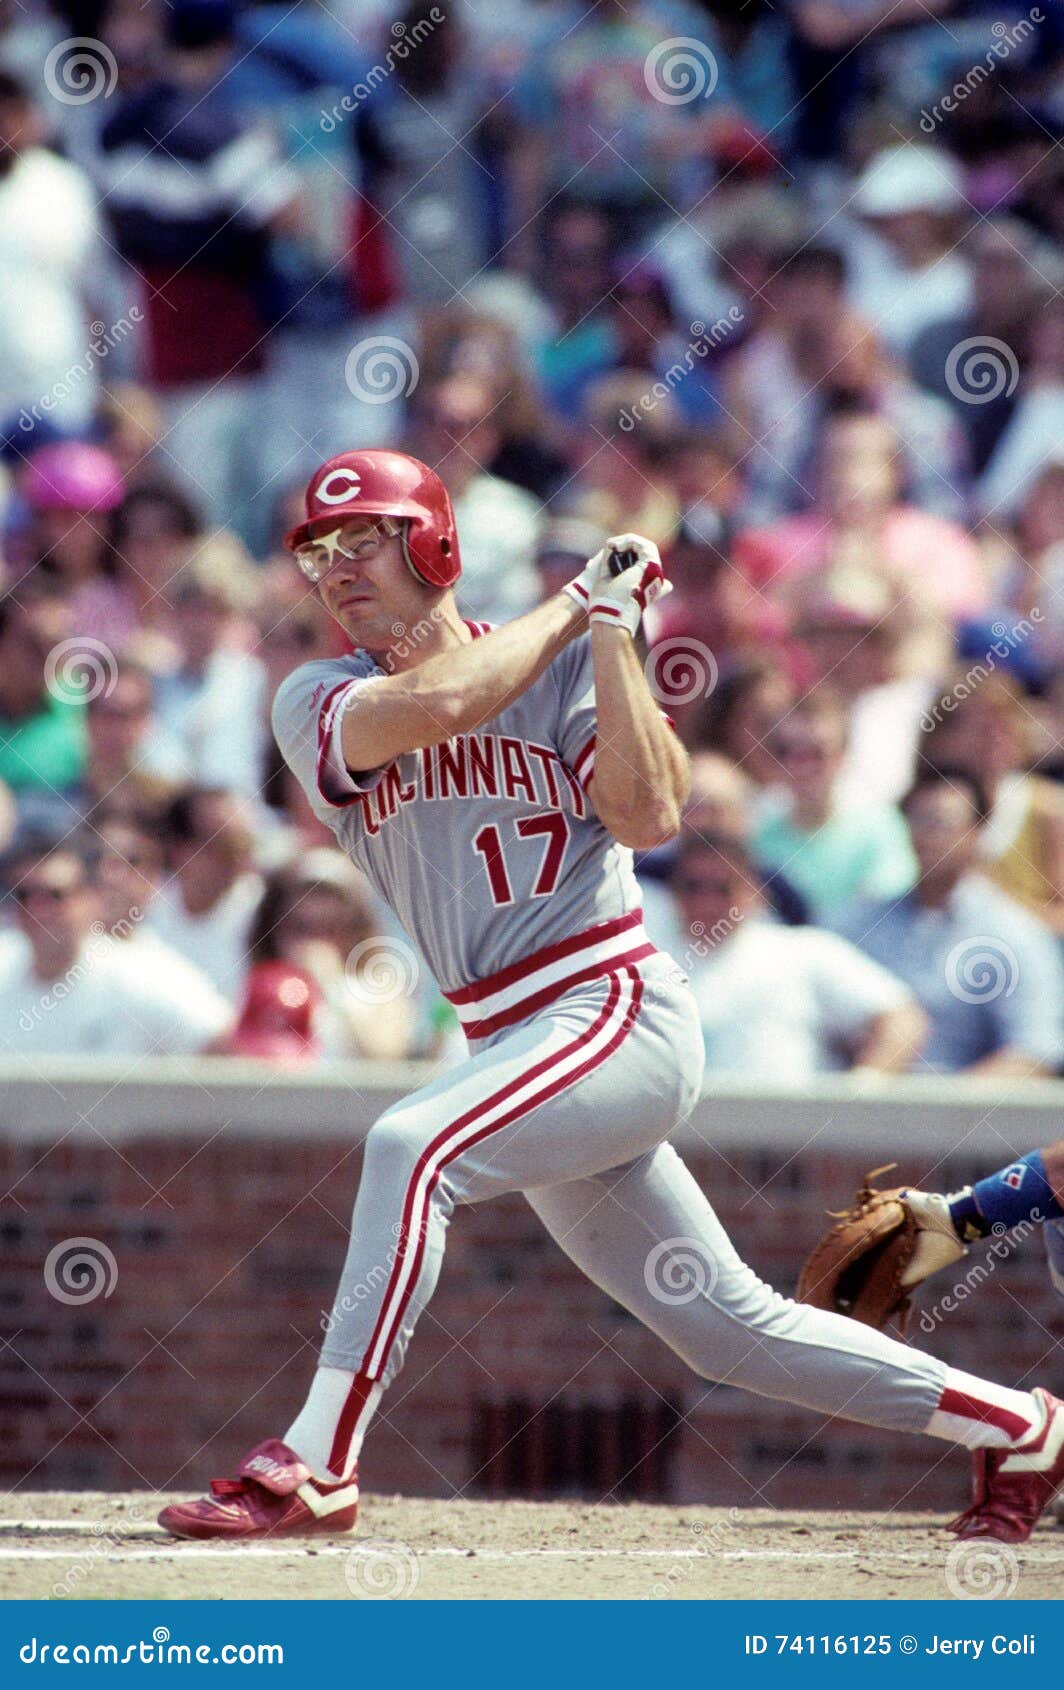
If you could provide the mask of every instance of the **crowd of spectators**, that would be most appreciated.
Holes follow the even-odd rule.
[[[451,0],[401,7],[378,0],[28,0],[0,3],[0,954],[0,1053],[224,1052],[282,1061],[453,1056],[461,1037],[410,948],[307,806],[269,736],[269,705],[279,680],[297,663],[344,649],[279,545],[312,468],[341,448],[397,444],[436,466],[453,494],[464,561],[462,610],[486,621],[515,616],[570,577],[611,531],[636,529],[659,542],[676,590],[649,613],[647,671],[692,753],[693,787],[680,839],[639,862],[651,930],[690,975],[702,1008],[710,1071],[790,1084],[830,1070],[1047,1076],[1064,1064],[1064,32],[1060,8],[1005,0]]]

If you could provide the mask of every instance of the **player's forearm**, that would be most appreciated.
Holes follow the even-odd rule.
[[[531,686],[561,651],[587,628],[586,614],[568,595],[559,593],[523,616],[474,641],[451,648],[407,672],[372,683],[345,714],[342,731],[345,760],[352,770],[381,766],[405,752],[445,742],[488,721]]]
[[[649,689],[632,640],[623,629],[595,623],[591,632],[597,712],[594,778],[590,794],[597,816],[619,842],[640,850],[651,849],[678,832],[681,808],[690,783],[687,755],[664,719]]]
[[[885,1012],[873,1018],[866,1031],[864,1039],[855,1057],[854,1068],[887,1073],[906,1072],[911,1068],[924,1044],[928,1029],[927,1017],[914,1002]]]

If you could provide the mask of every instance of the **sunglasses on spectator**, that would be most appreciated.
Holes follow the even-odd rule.
[[[735,890],[740,882],[734,877],[703,875],[688,871],[675,876],[674,885],[680,893],[706,893],[727,896]]]
[[[300,570],[308,581],[317,584],[342,562],[370,562],[379,554],[386,540],[397,537],[401,532],[401,524],[386,519],[368,530],[364,520],[355,520],[324,536],[306,542],[295,549],[295,557]]]
[[[86,883],[83,879],[75,882],[62,885],[43,882],[25,882],[12,890],[11,897],[16,904],[24,905],[34,900],[47,900],[54,903],[58,903],[78,895],[85,890]]]

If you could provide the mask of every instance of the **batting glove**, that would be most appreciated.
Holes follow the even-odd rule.
[[[607,554],[604,547],[589,560],[581,574],[565,585],[562,590],[575,600],[580,608],[585,612],[589,611],[592,594],[597,583],[600,571],[600,564],[604,563]]]
[[[592,562],[598,566],[597,576],[592,587],[589,609],[590,622],[623,627],[633,638],[638,630],[644,610],[656,599],[671,590],[671,585],[665,578],[657,546],[651,541],[635,534],[624,534],[610,539]],[[634,551],[637,561],[619,574],[611,575],[609,567],[610,554],[614,551]]]

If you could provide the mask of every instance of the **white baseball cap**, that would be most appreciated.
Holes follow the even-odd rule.
[[[900,144],[886,148],[875,154],[859,179],[853,201],[856,210],[865,217],[886,217],[921,211],[940,213],[952,213],[965,203],[962,172],[953,157],[942,150],[924,145]]]

